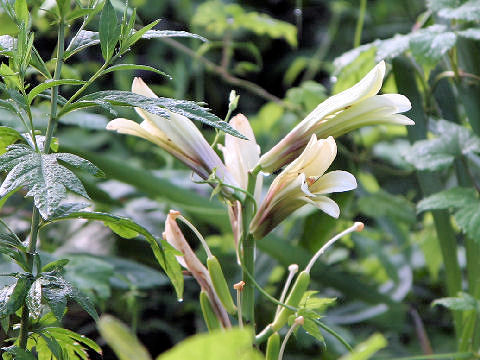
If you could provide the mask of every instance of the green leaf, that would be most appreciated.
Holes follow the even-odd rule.
[[[85,81],[78,80],[74,79],[63,79],[59,80],[48,80],[43,83],[40,84],[33,88],[29,93],[27,99],[28,105],[29,103],[30,105],[34,98],[44,91],[50,88],[61,85],[81,85],[85,83]]]
[[[27,25],[29,22],[29,12],[26,0],[15,0],[15,5],[14,5],[16,16],[19,21],[24,23]]]
[[[181,360],[185,359],[206,360],[245,359],[254,360],[260,360],[264,358],[257,350],[253,348],[252,343],[251,329],[246,328],[242,329],[237,329],[232,329],[215,331],[208,334],[201,334],[189,337],[173,348],[159,356],[156,360]]]
[[[324,342],[324,338],[318,326],[315,322],[308,318],[304,318],[304,323],[302,326],[309,335],[310,335],[319,341],[323,343]]]
[[[334,85],[333,93],[338,93],[351,87],[363,78],[366,74],[375,64],[375,49],[376,48],[372,47],[368,50],[363,52],[356,57],[351,63],[346,66],[341,67],[341,71],[336,75],[337,80]]]
[[[58,340],[62,347],[62,348],[66,348],[71,347],[75,349],[79,348],[79,344],[83,344],[89,348],[100,354],[103,352],[99,345],[92,340],[85,336],[74,332],[68,329],[57,327],[48,327],[48,333]],[[81,346],[81,347],[83,351],[83,346]]]
[[[421,64],[426,65],[435,65],[447,51],[451,49],[455,45],[457,37],[455,33],[447,30],[446,26],[440,25],[432,25],[432,26],[413,34],[410,40],[410,48],[415,59]]]
[[[373,218],[384,217],[393,218],[405,223],[412,224],[416,222],[415,206],[405,198],[401,196],[395,196],[381,190],[371,195],[361,197],[358,202],[359,210],[364,214]]]
[[[436,193],[420,201],[417,205],[417,211],[420,212],[431,210],[443,209],[456,208],[454,209],[462,208],[478,201],[475,190],[471,188],[456,187]]]
[[[468,235],[473,239],[480,241],[480,201],[475,190],[470,188],[454,188],[431,195],[418,203],[417,208],[419,212],[427,210],[446,209],[453,208],[455,212],[454,217],[459,227]]]
[[[43,218],[45,219],[52,215],[59,206],[61,201],[65,199],[67,189],[87,198],[89,197],[82,184],[75,174],[68,169],[57,162],[59,160],[63,161],[74,167],[86,170],[97,175],[100,171],[93,164],[75,155],[63,153],[45,154],[38,153],[29,147],[24,145],[11,145],[7,153],[0,156],[0,171],[8,171],[8,174],[0,188],[0,196],[4,196],[11,191],[21,186],[25,186],[29,190],[26,196],[33,196],[35,204]]]
[[[142,39],[148,39],[176,37],[185,38],[192,38],[200,40],[203,42],[208,42],[208,40],[200,35],[184,31],[162,30],[149,30],[142,35]]]
[[[369,359],[379,350],[387,346],[387,341],[383,335],[377,333],[371,336],[365,341],[357,345],[353,350],[353,351],[341,357],[340,360],[365,360]]]
[[[54,336],[48,336],[43,333],[40,333],[40,335],[47,345],[48,348],[52,355],[58,360],[67,360],[64,355],[62,348]]]
[[[62,320],[67,304],[67,300],[72,300],[78,303],[93,319],[97,320],[98,316],[93,304],[87,297],[80,293],[78,289],[74,287],[62,277],[54,272],[52,273],[43,273],[41,276],[43,288],[42,289],[42,296],[48,304],[53,313],[58,320]]]
[[[171,76],[162,71],[161,71],[150,66],[143,65],[129,64],[117,64],[106,69],[99,75],[102,76],[108,73],[116,71],[133,70],[137,70],[150,71],[166,77],[170,79],[171,79]]]
[[[39,318],[41,314],[41,309],[42,287],[42,280],[38,279],[33,282],[30,288],[26,297],[26,303],[29,310],[30,316],[34,318]]]
[[[468,28],[468,29],[461,31],[460,30],[457,34],[460,36],[471,39],[476,40],[480,40],[480,28]]]
[[[480,309],[480,304],[475,298],[468,294],[463,292],[459,292],[458,297],[449,297],[437,299],[433,301],[432,306],[440,305],[445,307],[451,310],[456,310],[463,311],[474,310],[478,312]]]
[[[177,296],[181,298],[183,291],[183,275],[180,267],[175,258],[175,254],[171,247],[164,242],[162,242],[165,249],[164,252],[153,235],[146,229],[129,219],[105,213],[93,212],[74,212],[68,214],[56,217],[52,217],[45,222],[46,224],[62,220],[82,218],[82,219],[103,221],[106,226],[110,227],[113,231],[117,231],[120,236],[123,234],[129,237],[140,234],[145,237],[152,249],[156,259],[171,280],[177,292]]]
[[[111,59],[120,36],[121,28],[117,18],[116,12],[110,1],[111,0],[106,0],[104,7],[103,7],[100,19],[99,32],[99,36],[102,53],[104,59],[107,63]]]
[[[480,20],[480,2],[477,0],[469,0],[460,5],[459,1],[445,1],[445,5],[449,5],[451,6],[439,8],[438,15],[441,17],[452,20],[478,21]]]
[[[445,120],[437,120],[433,125],[433,130],[438,136],[437,138],[425,140],[421,140],[414,143],[410,150],[404,154],[406,161],[413,165],[416,169],[421,170],[434,171],[444,169],[450,166],[456,158],[467,155],[471,153],[480,153],[480,138],[475,135],[467,128]]]
[[[226,31],[247,30],[259,35],[266,35],[271,38],[276,39],[284,39],[292,46],[297,46],[297,30],[295,26],[286,22],[275,19],[266,14],[255,12],[246,12],[239,4],[227,4],[217,1],[207,1],[199,6],[192,20],[192,25],[205,27],[206,30],[218,36],[222,36]]]
[[[4,348],[2,348],[6,353],[14,356],[13,359],[16,360],[37,360],[35,356],[29,351],[24,350],[16,346],[12,345],[12,346]]]
[[[0,126],[0,155],[5,153],[8,146],[9,146],[18,140],[23,138],[19,132],[12,128],[3,126]]]
[[[22,306],[25,299],[29,290],[30,286],[32,282],[31,279],[25,276],[22,276],[17,279],[16,283],[6,286],[0,290],[0,318],[6,316],[13,314]]]
[[[80,30],[72,39],[66,50],[65,49],[64,58],[65,60],[77,53],[89,47],[99,44],[100,40],[99,33],[85,30]]]
[[[49,263],[42,267],[41,272],[61,271],[62,271],[64,267],[68,264],[70,260],[68,259],[60,259]]]
[[[133,33],[131,34],[125,34],[128,36],[122,44],[121,43],[120,53],[124,53],[126,51],[140,39],[151,29],[156,25],[157,25],[160,20],[156,20],[137,31],[133,31]]]
[[[64,107],[59,116],[82,106],[82,102],[87,106],[93,106],[102,103],[106,103],[118,106],[131,106],[141,108],[153,114],[165,117],[169,117],[168,109],[169,111],[183,115],[190,119],[199,121],[237,137],[242,139],[246,139],[243,135],[234,129],[227,123],[221,120],[216,116],[212,114],[206,109],[194,102],[160,97],[158,98],[152,98],[126,91],[101,91],[91,94],[85,96],[69,106]]]
[[[428,9],[434,12],[436,12],[442,9],[447,8],[457,7],[460,4],[462,0],[427,0],[427,5]]]
[[[151,360],[149,353],[127,326],[118,320],[110,316],[102,316],[97,324],[98,329],[101,335],[108,345],[113,349],[119,360],[129,360],[133,359],[140,360]]]

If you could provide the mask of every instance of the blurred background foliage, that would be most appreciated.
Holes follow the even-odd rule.
[[[123,62],[153,66],[173,76],[171,80],[150,72],[126,71],[110,73],[90,89],[129,89],[134,76],[141,76],[158,95],[206,102],[220,119],[226,115],[230,90],[235,89],[240,96],[238,112],[248,115],[263,153],[271,147],[299,121],[329,95],[343,90],[354,84],[381,59],[406,54],[411,68],[389,71],[382,91],[405,93],[417,108],[410,114],[418,124],[422,112],[462,124],[468,114],[468,103],[458,109],[454,98],[472,83],[452,88],[439,74],[456,64],[443,62],[454,51],[465,51],[479,35],[475,31],[469,36],[457,33],[471,28],[448,30],[449,22],[438,13],[446,6],[460,6],[463,1],[373,0],[270,0],[260,1],[131,0],[128,6],[137,8],[138,18],[146,24],[160,18],[157,30],[186,30],[209,39],[169,39],[145,41],[124,56]],[[449,295],[443,284],[446,273],[432,215],[417,215],[415,203],[423,198],[414,169],[425,170],[410,146],[405,128],[383,126],[358,130],[338,139],[339,155],[333,166],[354,173],[360,185],[356,191],[334,196],[343,211],[339,222],[312,208],[303,208],[259,244],[256,261],[258,280],[269,292],[278,292],[286,276],[285,269],[291,263],[305,264],[313,252],[334,234],[344,229],[353,219],[365,222],[366,230],[339,243],[315,266],[312,277],[322,297],[337,297],[337,303],[326,310],[324,321],[355,346],[377,331],[383,334],[389,343],[376,355],[383,358],[456,351],[451,314],[445,308],[429,306],[437,298]],[[57,133],[60,149],[80,154],[98,165],[108,175],[102,181],[79,173],[93,201],[91,207],[129,217],[159,236],[169,208],[179,209],[197,225],[222,263],[230,282],[239,280],[232,235],[223,206],[215,199],[209,200],[209,188],[192,183],[190,171],[149,142],[133,137],[116,136],[104,130],[110,114],[73,112],[63,118]],[[40,234],[42,256],[50,259],[70,257],[65,277],[95,298],[100,311],[113,314],[129,324],[154,356],[191,334],[204,331],[194,282],[187,281],[183,301],[178,302],[166,277],[160,271],[146,242],[142,238],[122,239],[97,222],[74,221],[46,226]],[[287,359],[336,359],[346,351],[338,341],[325,333],[325,344],[299,330],[295,342],[289,342]],[[36,47],[45,59],[53,53],[56,35],[49,25],[48,2],[32,1]],[[70,57],[64,68],[66,78],[86,79],[96,70],[102,55],[98,46]],[[18,233],[28,233],[29,204],[15,195],[1,210],[1,217]],[[71,308],[63,325],[97,340],[103,346],[93,322],[80,309]],[[435,169],[442,187],[458,185],[465,177],[455,177],[456,150],[443,150],[452,160]],[[271,305],[258,297],[259,329],[271,319]],[[412,80],[426,97],[417,104],[401,83]],[[459,267],[464,272],[467,255],[457,222],[453,229],[459,242]],[[39,102],[34,119],[39,127],[46,126],[47,106]],[[0,14],[0,36],[16,31],[5,14]],[[467,178],[478,179],[478,156],[467,161],[474,163]],[[0,111],[1,124],[16,127],[7,112]],[[11,272],[9,261],[0,262],[0,273]],[[211,141],[216,134],[212,129],[203,129]],[[121,13],[124,1],[111,1]],[[110,351],[105,347],[103,359],[114,359]],[[432,91],[451,93],[436,94],[445,100],[436,102]],[[461,25],[478,19],[456,19]],[[363,17],[363,31],[358,31],[358,19]],[[133,118],[137,115],[119,110],[121,115]],[[71,38],[76,28],[72,28],[67,36]]]

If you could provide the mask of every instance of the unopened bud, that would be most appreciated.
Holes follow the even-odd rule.
[[[239,99],[240,96],[236,94],[235,90],[233,90],[230,92],[229,99],[229,109],[232,111],[236,109],[238,105]]]
[[[356,222],[354,223],[355,229],[355,231],[360,232],[364,229],[364,224],[361,222]]]
[[[301,326],[305,325],[304,324],[304,317],[302,316],[300,316],[296,318],[294,322],[294,324]]]

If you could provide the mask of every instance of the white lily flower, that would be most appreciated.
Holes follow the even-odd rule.
[[[362,80],[350,88],[329,98],[320,104],[302,121],[293,129],[275,146],[261,157],[259,163],[263,171],[272,172],[289,163],[301,153],[308,142],[312,134],[316,134],[318,138],[325,138],[329,136],[337,137],[360,127],[381,124],[414,125],[413,121],[400,113],[407,111],[411,108],[410,102],[405,96],[397,94],[376,95],[381,88],[385,72],[385,63],[382,61],[369,72]]]
[[[338,218],[340,210],[337,204],[324,195],[331,193],[348,191],[356,188],[357,184],[353,175],[345,171],[332,171],[325,174],[336,156],[337,150],[335,140],[331,136],[326,139],[318,140],[314,133],[301,155],[287,166],[275,179],[271,185],[265,198],[250,225],[250,231],[256,239],[261,239],[289,215],[296,210],[306,204],[311,204],[333,217]]]
[[[214,170],[217,177],[229,184],[235,184],[233,178],[226,169],[220,158],[210,146],[197,127],[187,117],[169,111],[169,117],[165,118],[148,112],[139,108],[135,108],[136,112],[145,120],[140,124],[134,121],[122,118],[118,118],[111,121],[107,124],[107,129],[116,131],[123,134],[128,134],[143,138],[150,141],[165,150],[188,166],[202,178],[206,180]],[[138,77],[134,79],[132,86],[132,92],[149,97],[157,97],[149,87],[144,83],[142,79]]]

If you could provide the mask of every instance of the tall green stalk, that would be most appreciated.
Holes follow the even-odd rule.
[[[366,13],[366,10],[367,0],[360,0],[359,13],[355,31],[353,47],[355,48],[361,45],[361,37],[363,29],[364,21]]]
[[[410,100],[412,104],[412,108],[407,115],[415,121],[415,126],[408,127],[408,136],[411,143],[426,138],[427,132],[427,118],[423,106],[423,99],[416,85],[415,70],[409,60],[404,58],[395,58],[393,62],[393,71],[399,92],[405,94]],[[457,256],[457,245],[454,231],[452,227],[449,214],[447,210],[434,210],[432,214],[441,251],[445,268],[446,286],[448,295],[455,297],[461,289],[462,276]],[[428,196],[443,189],[437,173],[427,172],[417,171],[417,177],[423,196]],[[462,317],[460,312],[454,311],[453,314],[455,331],[459,339],[462,326]]]
[[[27,259],[28,269],[32,274],[33,270],[34,255],[36,251],[40,218],[39,212],[35,205],[33,205],[30,237],[28,246]],[[57,121],[58,86],[52,87],[51,102],[51,108],[49,120],[47,128],[44,149],[44,153],[48,153]],[[54,76],[54,80],[60,79],[61,69],[63,64],[64,48],[65,24],[63,19],[60,20],[58,32],[57,57],[57,62]],[[19,342],[19,347],[26,350],[29,328],[29,311],[25,301],[23,305],[20,327]],[[33,128],[31,132],[35,132]]]
[[[255,276],[255,266],[254,262],[255,252],[255,241],[249,231],[250,222],[254,214],[255,208],[253,197],[247,196],[242,206],[242,224],[243,230],[242,234],[243,264],[246,270],[242,275],[243,280],[246,284],[242,294],[242,311],[246,319],[252,326],[255,330],[255,286],[250,279],[246,271],[253,277]],[[256,179],[258,171],[254,170],[249,172],[248,179],[247,192],[250,194],[254,194],[256,183]]]

